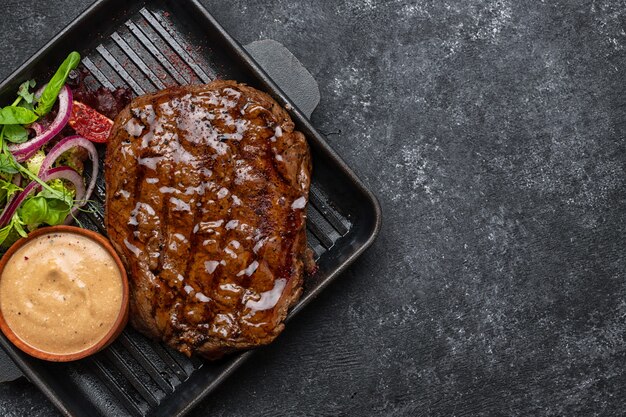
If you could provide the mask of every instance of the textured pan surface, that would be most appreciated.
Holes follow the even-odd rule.
[[[155,1],[146,5],[143,1],[100,0],[0,85],[0,101],[9,101],[20,82],[31,77],[39,79],[53,70],[49,65],[62,59],[70,48],[79,50],[84,56],[83,62],[93,76],[95,84],[108,87],[127,86],[137,95],[152,92],[168,86],[206,83],[217,78],[237,80],[269,93],[282,105],[288,108],[297,129],[305,135],[311,148],[314,168],[307,212],[307,242],[315,254],[319,268],[315,276],[305,281],[303,296],[287,318],[293,317],[371,244],[381,223],[378,203],[298,110],[292,109],[287,98],[242,49],[196,1]],[[180,416],[188,411],[218,385],[251,355],[253,351],[233,355],[213,364],[186,357],[161,345],[150,341],[128,327],[118,340],[98,355],[72,364],[54,364],[37,361],[20,353],[2,336],[0,342],[30,380],[36,384],[64,414],[99,416]],[[103,220],[105,191],[100,177],[92,206],[94,213],[81,217],[85,227],[105,233]]]

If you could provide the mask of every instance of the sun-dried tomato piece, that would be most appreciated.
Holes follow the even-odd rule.
[[[113,125],[113,121],[85,104],[75,100],[73,102],[72,113],[69,120],[69,124],[76,132],[92,142],[103,143],[107,141],[110,132]]]

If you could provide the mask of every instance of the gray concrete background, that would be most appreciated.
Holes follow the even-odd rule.
[[[300,416],[621,415],[626,407],[626,261],[624,257],[626,188],[624,183],[626,99],[623,88],[626,59],[626,0],[487,0],[377,1],[204,1],[208,9],[242,44],[269,37],[286,45],[311,72],[320,85],[321,102],[311,119],[338,152],[379,196],[384,212],[384,225],[378,241],[351,269],[293,322],[276,344],[251,360],[196,410],[192,416]],[[90,0],[4,0],[0,77],[4,77],[86,7]],[[4,416],[49,416],[57,413],[44,396],[24,380],[0,385],[0,413]]]

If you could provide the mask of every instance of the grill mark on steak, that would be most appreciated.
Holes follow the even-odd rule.
[[[137,98],[116,118],[106,157],[107,205],[106,220],[110,238],[131,274],[131,322],[138,330],[187,354],[197,353],[208,358],[217,358],[228,352],[269,343],[281,332],[288,308],[296,302],[301,293],[304,261],[308,259],[304,224],[311,169],[308,148],[303,135],[296,131],[287,113],[270,97],[250,87],[230,81],[217,81],[208,85],[166,89],[158,93]],[[124,198],[130,186],[135,192],[133,198]]]

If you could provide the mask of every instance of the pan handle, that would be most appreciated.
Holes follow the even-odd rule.
[[[299,109],[305,115],[310,119],[312,113],[319,103],[320,99],[319,86],[311,74],[302,64],[285,46],[278,42],[270,39],[263,40],[255,41],[244,46],[247,51],[254,59]]]

